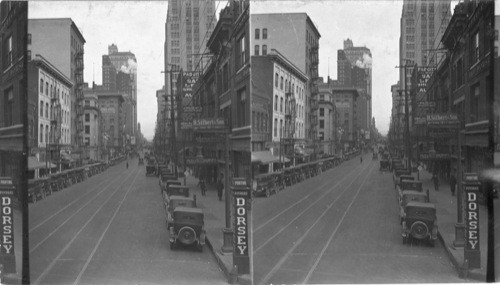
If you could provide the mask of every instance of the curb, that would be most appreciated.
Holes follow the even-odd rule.
[[[227,281],[230,277],[230,273],[228,269],[224,264],[224,263],[214,249],[210,240],[207,235],[206,240],[206,244],[209,248],[216,260],[219,266],[219,267],[225,276]]]
[[[486,275],[483,274],[477,270],[466,270],[463,266],[459,264],[459,261],[455,257],[451,251],[451,250],[447,245],[442,236],[440,231],[438,229],[438,237],[446,251],[449,258],[456,270],[458,274],[459,278],[466,280],[473,280],[482,282],[486,282]]]

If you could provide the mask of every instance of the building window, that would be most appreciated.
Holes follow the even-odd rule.
[[[274,110],[277,111],[278,97],[279,96],[275,95],[274,106]]]
[[[238,109],[237,107],[238,115],[238,126],[245,126],[246,124],[246,90],[247,89],[243,88],[239,90],[238,90],[237,94],[238,104]]]
[[[471,42],[472,46],[471,47],[471,62],[472,64],[476,63],[479,59],[479,31],[477,31],[473,36]]]
[[[324,132],[319,132],[319,140],[322,141],[324,140]]]
[[[48,103],[46,103],[45,108],[45,117],[48,118],[49,118],[48,113],[49,115],[49,112],[48,108],[49,110]]]
[[[324,108],[320,108],[319,111],[320,115],[319,113],[320,116],[324,116]]]
[[[48,143],[49,143],[49,127],[47,126],[45,126],[45,142]]]
[[[5,48],[7,59],[6,58],[6,63],[5,67],[7,67],[11,65],[13,61],[13,49],[12,36],[9,36],[6,41],[5,44]]]
[[[280,101],[280,112],[283,112],[283,99],[281,96]]]
[[[274,129],[274,135],[276,138],[277,134],[277,120],[275,117],[274,122],[274,127],[273,125]]]
[[[265,28],[263,29],[263,33],[262,37],[263,39],[267,39],[268,34],[267,33],[267,28]]]
[[[10,126],[14,124],[13,119],[14,114],[13,107],[13,89],[12,87],[8,89],[7,89],[4,94],[5,98],[4,112],[4,116],[5,126]]]
[[[40,131],[40,143],[43,143],[44,139],[43,141],[44,136],[43,135],[44,131],[43,124],[40,124],[40,129],[39,127]]]
[[[281,77],[280,80],[281,78],[280,83],[280,89],[283,90],[284,83],[284,79],[282,75]]]
[[[319,126],[320,128],[324,128],[324,120],[319,120]]]
[[[241,67],[246,63],[245,48],[245,36],[243,35],[238,41],[238,52],[239,60],[237,61],[238,65],[237,68]]]
[[[280,124],[279,137],[281,138],[283,134],[283,121],[284,120],[280,119]]]
[[[267,45],[263,45],[262,48],[262,55],[267,55]]]
[[[480,87],[478,83],[477,85],[473,86],[471,92],[470,120],[473,122],[478,121],[480,112],[479,111],[480,106],[479,105],[480,91]]]
[[[85,127],[85,134],[90,134],[90,127],[91,126],[87,125]]]
[[[259,54],[259,45],[255,45],[255,51],[254,52],[257,57]]]
[[[275,86],[277,89],[279,82],[279,77],[278,73],[275,73]]]
[[[43,101],[40,101],[40,117],[43,117],[44,111],[43,113],[44,105]]]
[[[40,93],[43,94],[44,80],[42,79],[40,79]]]
[[[255,29],[255,39],[259,39],[260,37],[260,29]]]
[[[31,33],[28,33],[27,38],[27,44],[30,45],[32,40],[32,37]]]
[[[48,97],[49,95],[49,84],[50,83],[46,82],[45,89],[45,93]]]
[[[90,114],[86,113],[85,116],[85,122],[90,122]]]

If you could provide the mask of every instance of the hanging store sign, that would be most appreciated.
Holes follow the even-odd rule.
[[[202,118],[200,119],[194,119],[192,123],[193,123],[193,128],[198,130],[207,129],[221,129],[226,128],[226,126],[224,118]]]
[[[455,125],[458,127],[459,122],[458,117],[456,114],[428,114],[427,117],[427,125],[430,126],[436,126]]]
[[[233,178],[233,182],[231,188],[234,199],[234,215],[233,226],[234,230],[233,253],[233,265],[236,265],[238,269],[238,274],[250,274],[249,241],[248,229],[249,219],[248,211],[250,200],[250,189],[245,178]]]
[[[0,230],[0,264],[2,264],[4,268],[4,273],[16,273],[16,263],[14,250],[14,228],[13,205],[13,200],[15,196],[15,187],[11,178],[9,177],[0,177],[1,220],[2,226]]]
[[[437,153],[432,152],[428,153],[419,153],[419,159],[422,160],[447,160],[451,159],[451,158],[450,154],[446,153]]]
[[[193,158],[186,158],[186,165],[193,166],[205,164],[217,164],[217,159],[213,158],[206,158],[200,157],[197,157]]]
[[[480,255],[479,221],[479,205],[478,200],[480,184],[477,173],[464,173],[464,179],[463,186],[465,198],[466,224],[466,244],[464,248],[464,259],[469,261],[469,268],[481,268]]]

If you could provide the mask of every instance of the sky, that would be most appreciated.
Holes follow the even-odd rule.
[[[138,83],[138,119],[143,134],[149,141],[153,138],[157,112],[156,91],[164,85],[163,65],[164,59],[165,24],[167,11],[167,1],[29,1],[28,18],[71,18],[75,23],[86,40],[84,60],[84,81],[91,83],[102,84],[102,55],[108,53],[108,45],[115,43],[120,51],[132,51],[137,59]],[[403,0],[308,0],[294,1],[251,1],[251,13],[306,12],[317,26],[321,35],[319,46],[319,74],[325,78],[329,75],[332,79],[337,79],[337,50],[343,48],[343,41],[349,37],[356,46],[365,46],[371,50],[373,80],[372,93],[372,111],[378,129],[383,135],[388,132],[392,100],[389,87],[398,81],[398,57],[399,25]],[[221,1],[218,12],[225,6],[226,1]]]
[[[86,40],[84,47],[84,80],[91,84],[93,80],[98,85],[102,85],[102,55],[108,54],[108,45],[116,44],[119,51],[130,51],[135,54],[137,61],[137,91],[138,121],[141,125],[141,132],[148,140],[152,140],[154,134],[157,110],[156,91],[162,88],[164,84],[164,75],[160,72],[164,71],[164,58],[165,24],[168,6],[166,1],[29,1],[28,18],[71,18]],[[217,1],[216,6],[220,2],[218,10],[222,9],[227,1]]]
[[[337,79],[337,50],[343,49],[343,41],[348,38],[353,41],[354,46],[364,46],[370,49],[372,56],[372,114],[375,118],[377,130],[384,135],[388,132],[391,113],[392,102],[391,85],[396,84],[399,77],[399,71],[396,67],[399,62],[399,51],[400,21],[402,12],[403,0],[347,0],[327,1],[323,0],[303,1],[257,1],[251,2],[251,14],[266,13],[306,12],[318,29],[321,36],[319,43],[319,76],[323,77],[325,82],[328,75],[333,79]],[[457,1],[452,1],[453,8]]]

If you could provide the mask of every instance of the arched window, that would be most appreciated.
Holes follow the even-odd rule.
[[[43,143],[43,140],[44,136],[43,135],[44,131],[43,124],[40,124],[40,129],[39,127],[40,133],[40,143]]]
[[[44,94],[43,93],[44,85],[44,80],[42,79],[40,79],[40,93]]]

